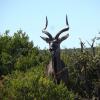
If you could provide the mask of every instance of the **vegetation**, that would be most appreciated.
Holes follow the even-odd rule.
[[[66,49],[62,50],[61,55],[61,57],[65,63],[68,68],[69,72],[70,83],[68,87],[70,88],[66,89],[68,88],[62,82],[58,85],[54,84],[52,80],[45,76],[44,69],[50,58],[50,56],[49,52],[45,50],[41,50],[37,47],[35,47],[32,41],[29,41],[29,38],[27,34],[21,30],[16,31],[13,36],[9,36],[9,32],[7,29],[4,34],[0,35],[0,99],[3,100],[74,100],[75,96],[78,95],[78,98],[91,98],[96,95],[98,95],[97,90],[100,89],[100,46],[95,47],[95,55],[93,55],[94,51],[90,48],[72,49],[73,50]]]

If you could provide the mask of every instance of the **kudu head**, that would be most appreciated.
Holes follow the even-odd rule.
[[[46,15],[46,23],[45,27],[42,31],[42,33],[46,34],[48,37],[41,37],[40,35],[41,38],[49,44],[49,50],[53,56],[55,56],[59,53],[57,52],[60,52],[60,43],[66,39],[68,38],[69,34],[67,34],[64,36],[60,38],[60,36],[59,38],[60,34],[64,32],[69,30],[69,26],[67,18],[67,14],[66,17],[66,23],[67,27],[65,28],[64,28],[57,33],[55,37],[51,37],[53,36],[46,30],[48,25],[48,20]]]

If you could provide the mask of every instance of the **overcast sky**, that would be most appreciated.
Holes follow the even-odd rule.
[[[21,29],[27,33],[31,41],[32,40],[34,43],[34,45],[39,47],[43,49],[44,47],[48,48],[48,45],[39,37],[41,36],[45,36],[42,32],[41,30],[44,28],[45,24],[45,18],[47,15],[48,19],[48,26],[47,30],[54,36],[55,36],[57,32],[66,26],[65,22],[66,14],[67,14],[70,28],[68,32],[63,33],[61,36],[66,34],[69,33],[69,38],[63,42],[62,41],[61,48],[67,48],[80,47],[79,40],[80,37],[85,43],[87,39],[91,44],[91,39],[98,34],[99,31],[100,33],[100,0],[0,0],[0,34],[2,34],[5,30],[9,29],[10,31],[10,35],[13,35],[13,33],[20,29]],[[87,42],[86,45],[88,46]]]

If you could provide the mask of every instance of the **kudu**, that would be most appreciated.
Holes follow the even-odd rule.
[[[60,43],[66,39],[68,38],[69,34],[66,35],[61,37],[61,38],[59,37],[61,33],[62,33],[69,30],[69,26],[67,18],[67,14],[66,17],[66,21],[67,27],[59,31],[55,37],[51,37],[53,36],[46,30],[48,25],[48,20],[46,15],[46,25],[44,29],[41,31],[49,37],[42,37],[40,36],[41,38],[49,44],[49,50],[51,54],[51,60],[47,66],[46,67],[46,75],[51,77],[56,84],[59,84],[60,82],[61,81],[65,83],[66,86],[68,83],[68,70],[64,63],[60,58]]]

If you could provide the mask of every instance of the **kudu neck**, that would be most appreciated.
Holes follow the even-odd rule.
[[[53,54],[51,59],[52,61],[52,66],[54,70],[55,73],[57,73],[59,69],[60,65],[60,52],[56,52],[58,53],[54,56]]]
[[[53,56],[51,58],[53,64],[54,62],[54,65],[58,66],[58,65],[60,61],[60,51],[57,51],[56,54],[50,56]]]
[[[55,60],[60,60],[60,51],[54,54],[51,54],[51,56],[52,60],[57,59]]]

